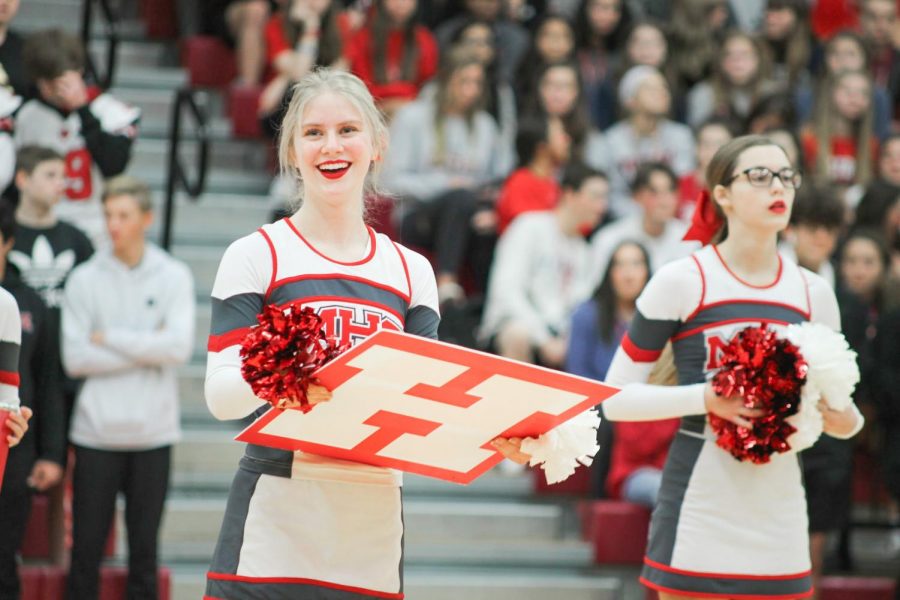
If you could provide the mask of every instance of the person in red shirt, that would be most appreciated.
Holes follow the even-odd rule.
[[[374,12],[369,23],[352,36],[346,52],[350,70],[364,81],[383,111],[390,116],[402,105],[416,98],[423,84],[436,74],[438,63],[438,45],[432,33],[425,27],[417,23],[417,0],[376,0]]]
[[[345,42],[349,35],[349,19],[340,12],[340,3],[329,0],[285,0],[281,10],[271,17],[265,28],[267,71],[270,75],[260,97],[258,109],[264,132],[274,137],[290,98],[291,85],[318,66],[324,66],[345,69],[347,64],[343,55]]]
[[[877,141],[872,130],[874,111],[872,103],[872,83],[869,75],[861,71],[846,71],[835,75],[831,81],[823,82],[821,96],[817,99],[816,116],[812,124],[803,132],[802,143],[807,168],[822,184],[831,184],[846,188],[855,185],[865,185],[871,178],[877,153]]]
[[[519,124],[516,140],[516,148],[519,159],[519,166],[507,179],[502,188],[497,202],[498,234],[502,234],[508,225],[519,215],[525,212],[551,210],[556,206],[561,190],[556,178],[557,172],[569,158],[571,141],[560,119],[534,115],[523,119]]]
[[[613,445],[610,469],[607,479],[607,492],[611,498],[618,498],[653,508],[656,503],[661,481],[663,467],[672,441],[679,427],[680,419],[668,419],[659,421],[633,422],[614,422]]]

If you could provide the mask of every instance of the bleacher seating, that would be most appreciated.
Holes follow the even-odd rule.
[[[233,51],[224,43],[215,37],[198,35],[186,38],[182,45],[182,64],[188,72],[190,85],[194,87],[208,87],[223,88],[231,83],[236,75],[236,65]]]
[[[537,468],[532,470],[534,479],[534,490],[536,494],[544,495],[548,494],[565,495],[574,495],[583,497],[589,494],[591,483],[590,469],[580,465],[576,470],[574,474],[564,481],[551,485],[547,484],[543,469]]]
[[[20,577],[22,584],[21,600],[55,600],[64,598],[66,572],[59,566],[28,565],[20,568]],[[127,571],[126,567],[106,565],[101,568],[100,591],[99,600],[125,600],[126,595]],[[158,571],[159,600],[171,600],[171,574],[168,568],[162,567]]]
[[[582,512],[587,519],[585,527],[593,546],[595,564],[635,565],[642,564],[648,535],[650,511],[646,508],[629,502],[610,500],[599,500],[588,504],[588,508]]]
[[[21,552],[23,559],[51,559],[50,498],[43,494],[35,494],[32,499],[32,503]]]
[[[820,594],[820,600],[894,600],[895,596],[896,582],[888,578],[872,577],[827,576],[823,578]]]
[[[233,136],[240,139],[254,139],[261,137],[261,130],[257,110],[261,88],[257,87],[231,86],[227,92],[228,117],[231,123]]]

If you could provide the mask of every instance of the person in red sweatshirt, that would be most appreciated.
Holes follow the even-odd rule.
[[[502,233],[517,216],[525,212],[551,210],[555,207],[561,191],[557,178],[557,171],[568,161],[571,145],[571,141],[561,120],[553,117],[548,118],[540,115],[532,115],[522,119],[519,124],[516,139],[516,146],[519,167],[509,175],[503,186],[497,201],[496,209],[498,220],[498,235]]]
[[[417,21],[418,0],[376,0],[374,11],[368,23],[352,37],[346,50],[350,71],[362,79],[384,112],[390,116],[403,104],[416,98],[423,84],[435,76],[438,65],[438,45],[432,33]]]

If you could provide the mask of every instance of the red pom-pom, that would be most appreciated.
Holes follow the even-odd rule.
[[[785,419],[798,412],[802,386],[806,380],[807,365],[796,346],[787,340],[781,339],[764,324],[746,328],[737,334],[724,349],[720,369],[712,380],[713,391],[722,396],[741,396],[746,407],[762,409],[766,412],[762,417],[750,419],[754,424],[751,430],[709,413],[710,425],[717,435],[717,445],[727,450],[739,461],[749,460],[757,464],[768,463],[772,454],[791,450],[787,438],[797,430]]]
[[[346,345],[340,345],[325,334],[323,320],[311,307],[301,307],[299,302],[285,308],[267,304],[258,316],[258,325],[252,326],[241,345],[242,375],[251,387],[256,396],[278,407],[282,401],[299,401],[301,410],[306,413],[311,409],[307,397],[308,386],[315,381],[311,374],[346,349]]]

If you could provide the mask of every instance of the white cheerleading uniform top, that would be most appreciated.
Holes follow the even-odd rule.
[[[11,407],[18,407],[20,403],[19,398],[19,357],[21,342],[21,327],[22,323],[17,303],[15,299],[7,290],[0,288],[0,406]],[[0,443],[6,444],[6,439],[0,439]]]
[[[706,416],[703,387],[718,369],[722,349],[742,329],[764,323],[781,333],[788,325],[812,320],[839,330],[840,317],[833,291],[822,278],[780,257],[777,278],[769,285],[755,286],[741,280],[730,270],[714,246],[707,246],[686,258],[667,264],[652,278],[637,301],[635,317],[612,362],[606,382],[622,387],[622,391],[601,405],[609,420],[635,421],[683,417],[666,462],[658,503],[653,515],[642,581],[651,588],[672,593],[727,598],[739,597],[770,598],[806,597],[811,586],[805,493],[796,453],[776,454],[764,465],[738,461],[717,445]],[[671,341],[679,386],[647,385],[648,376],[666,344]]]
[[[339,338],[340,342],[355,344],[383,327],[432,338],[437,338],[438,304],[435,277],[429,262],[420,255],[371,230],[367,254],[362,260],[350,263],[335,261],[320,253],[302,236],[289,219],[283,219],[231,244],[221,261],[212,293],[213,307],[205,391],[209,409],[218,419],[237,419],[268,408],[267,404],[255,396],[250,386],[241,376],[240,344],[265,304],[284,306],[296,301],[314,308],[324,319],[327,334]],[[268,474],[296,478],[401,485],[400,473],[393,470],[298,452],[294,453],[249,444],[242,466]]]

